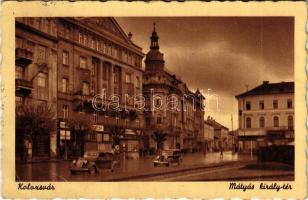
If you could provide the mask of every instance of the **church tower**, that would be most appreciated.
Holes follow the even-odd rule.
[[[145,70],[146,72],[153,71],[161,71],[164,69],[164,65],[165,61],[164,62],[163,54],[159,51],[159,47],[158,40],[159,39],[158,35],[156,31],[155,23],[152,25],[154,26],[152,34],[150,38],[151,40],[150,51],[147,53],[145,61]]]

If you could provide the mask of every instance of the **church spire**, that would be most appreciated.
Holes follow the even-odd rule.
[[[159,49],[158,40],[159,38],[157,34],[155,25],[157,24],[153,23],[153,30],[151,38],[150,36],[151,42],[150,50],[151,49]]]

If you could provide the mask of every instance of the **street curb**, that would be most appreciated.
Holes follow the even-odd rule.
[[[156,172],[147,174],[143,174],[139,175],[122,177],[117,178],[113,178],[105,180],[102,180],[103,182],[106,181],[106,182],[111,181],[128,181],[132,179],[147,178],[147,177],[164,175],[169,174],[182,172],[193,171],[193,170],[206,169],[211,168],[224,166],[230,164],[235,164],[239,162],[233,161],[224,161],[226,162],[215,164],[210,164],[205,166],[201,166],[189,168],[180,169],[167,171],[168,172]]]

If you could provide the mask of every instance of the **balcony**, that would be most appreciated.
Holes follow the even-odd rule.
[[[92,104],[92,100],[93,96],[89,95],[88,95],[77,94],[73,95],[73,110],[78,111],[92,112],[93,110]]]
[[[141,129],[143,128],[143,124],[139,121],[133,120],[135,121],[132,121],[128,119],[124,119],[113,117],[102,117],[102,123],[105,125],[113,126],[117,126],[122,127],[128,129]]]
[[[33,88],[32,82],[27,80],[21,79],[16,79],[15,82],[15,89],[16,87],[15,91],[17,96],[29,96]]]
[[[16,48],[15,51],[15,59],[16,65],[21,66],[26,66],[32,63],[33,61],[34,55],[33,57],[33,52],[26,49],[20,48]]]

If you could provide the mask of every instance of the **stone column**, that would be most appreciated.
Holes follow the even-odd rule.
[[[109,94],[112,95],[114,94],[114,64],[112,63],[110,63],[109,74],[110,79],[109,80]]]
[[[102,75],[103,69],[102,71],[103,66],[103,62],[100,60],[99,60],[97,68],[97,93],[100,94],[101,94],[102,90],[102,82],[103,78]]]

